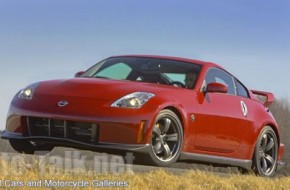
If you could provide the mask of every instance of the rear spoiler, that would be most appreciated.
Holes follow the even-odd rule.
[[[260,91],[256,90],[251,90],[252,93],[257,96],[258,100],[260,100],[264,105],[265,106],[269,108],[271,104],[275,101],[275,98],[273,94],[269,92]]]

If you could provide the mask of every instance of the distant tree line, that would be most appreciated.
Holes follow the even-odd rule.
[[[279,126],[280,126],[281,132],[281,140],[285,145],[284,163],[285,162],[286,162],[286,166],[283,170],[283,173],[287,173],[289,176],[290,172],[290,104],[288,99],[286,98],[280,98],[282,99],[277,99],[270,107],[270,109]]]

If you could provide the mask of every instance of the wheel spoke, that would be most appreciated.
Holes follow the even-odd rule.
[[[153,147],[154,152],[157,154],[161,153],[162,151],[161,146],[162,148],[161,143],[162,142],[157,142]]]
[[[266,172],[268,167],[267,162],[265,158],[262,158],[261,163],[262,161],[261,166],[263,171]]]
[[[159,126],[158,128],[155,124],[155,127],[153,129],[153,133],[157,135],[158,136],[162,135],[161,134],[161,130],[160,132]]]
[[[268,161],[268,164],[269,162],[272,167],[275,161],[274,160],[270,155],[266,155],[265,158],[266,161]]]
[[[266,149],[267,143],[268,139],[267,141],[268,137],[267,139],[267,134],[264,134],[262,138],[261,145],[261,149],[264,150]]]
[[[164,151],[164,155],[165,155],[164,159],[166,159],[170,157],[172,155],[169,147],[167,143],[163,143],[162,146]]]
[[[267,151],[271,150],[274,146],[274,142],[273,138],[270,138],[270,141],[267,145],[265,149],[265,151]]]
[[[165,138],[166,136],[165,141],[174,141],[172,142],[178,141],[178,134],[176,133],[172,133],[174,134],[169,134],[165,136]]]
[[[165,121],[162,132],[162,134],[166,134],[167,133],[169,129],[171,124],[171,120],[167,118],[166,117],[164,121]]]

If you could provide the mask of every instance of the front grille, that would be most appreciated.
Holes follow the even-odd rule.
[[[28,135],[31,136],[40,136],[49,137],[64,138],[88,143],[89,142],[93,143],[94,142],[98,142],[99,130],[98,124],[85,122],[80,122],[65,120],[46,118],[31,117],[27,117],[27,121]]]

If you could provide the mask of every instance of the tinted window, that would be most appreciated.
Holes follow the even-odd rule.
[[[194,88],[196,79],[199,75],[201,69],[201,65],[185,62],[166,59],[151,58],[133,57],[116,57],[112,58],[109,58],[100,62],[89,69],[81,77],[102,78],[113,79],[151,83],[171,85],[179,87],[189,88],[190,89]],[[189,75],[192,82],[185,82],[189,80]]]
[[[235,95],[235,87],[233,79],[233,77],[224,71],[220,69],[216,68],[211,68],[206,75],[206,79],[205,77],[206,84],[208,84],[212,82],[222,83],[228,87],[228,94],[232,94]]]
[[[173,81],[177,81],[183,83],[184,83],[185,75],[186,74],[174,73],[163,73],[165,76],[169,78]]]
[[[242,85],[244,84],[242,84],[238,81],[236,79],[237,93],[238,95],[244,97],[249,97],[249,96],[247,89]]]
[[[126,79],[132,70],[129,66],[123,63],[117,63],[109,67],[104,68],[104,69],[99,72],[98,72],[92,77],[97,77],[106,78],[122,80]]]

